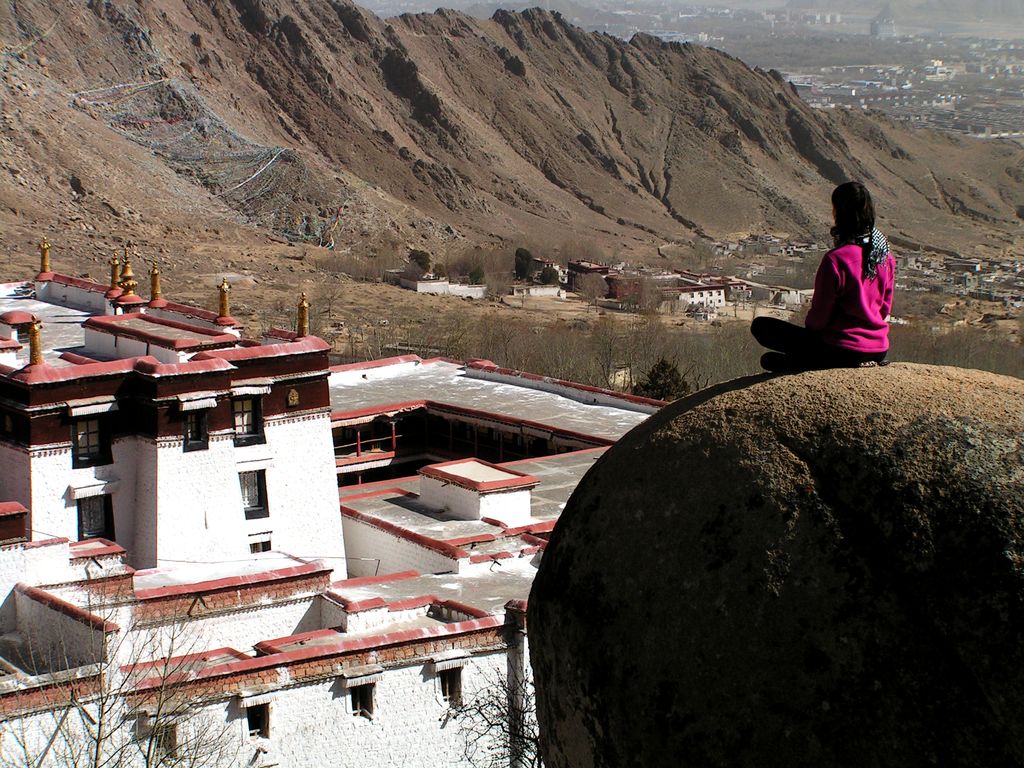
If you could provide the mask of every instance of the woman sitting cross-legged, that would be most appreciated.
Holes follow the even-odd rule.
[[[816,274],[813,297],[803,327],[776,318],[758,317],[752,321],[751,331],[756,340],[771,351],[762,355],[761,364],[765,370],[781,372],[884,364],[889,346],[887,318],[892,306],[895,277],[895,261],[890,253],[886,239],[875,227],[875,212],[868,190],[860,182],[847,182],[836,188],[832,195],[834,226],[831,230],[835,247],[824,256]]]

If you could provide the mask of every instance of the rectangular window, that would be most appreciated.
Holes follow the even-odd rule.
[[[251,737],[269,738],[270,733],[269,710],[270,705],[266,703],[246,707],[246,713],[248,732]]]
[[[440,683],[442,698],[452,707],[456,707],[462,705],[462,667],[457,667],[451,669],[442,671],[438,673]]]
[[[267,501],[265,474],[264,469],[239,473],[239,479],[244,511],[246,519],[255,519],[269,516]]]
[[[250,397],[236,399],[232,401],[234,432],[235,432],[235,445],[246,445],[264,442],[262,419],[261,399]]]
[[[115,540],[112,507],[112,497],[108,495],[99,495],[77,500],[79,540],[95,538],[103,538],[111,541]]]
[[[375,684],[371,683],[350,687],[351,710],[353,715],[372,719],[374,711],[374,692]]]
[[[111,463],[110,442],[104,426],[98,418],[76,419],[72,424],[72,435],[73,467],[86,467]]]
[[[207,450],[208,445],[207,411],[203,410],[190,411],[185,414],[183,447],[184,451]]]
[[[271,551],[271,542],[269,538],[262,541],[258,541],[250,542],[250,551],[254,554]]]
[[[177,751],[177,725],[169,723],[162,723],[153,726],[152,737],[155,755],[159,757],[168,758],[175,758]]]

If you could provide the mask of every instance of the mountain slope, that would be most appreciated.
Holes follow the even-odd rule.
[[[2,44],[22,56],[4,58],[4,159],[19,172],[0,174],[0,222],[10,234],[0,245],[22,247],[34,229],[77,223],[95,227],[89,239],[106,247],[106,233],[147,238],[171,250],[196,238],[255,238],[254,227],[359,250],[369,243],[417,243],[439,252],[499,239],[551,247],[580,238],[642,256],[662,242],[764,231],[823,236],[831,186],[848,177],[862,178],[875,188],[888,229],[903,239],[943,247],[983,244],[997,249],[1013,243],[1024,201],[1024,160],[1016,144],[976,142],[896,126],[878,117],[846,113],[828,115],[808,109],[783,80],[709,48],[668,44],[640,34],[630,42],[583,32],[556,15],[535,9],[481,21],[448,11],[384,20],[339,0],[91,0],[86,4],[29,0],[0,8]]]

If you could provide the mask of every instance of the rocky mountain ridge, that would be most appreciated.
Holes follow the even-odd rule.
[[[38,229],[80,228],[99,250],[108,236],[130,236],[174,248],[229,232],[241,239],[258,230],[357,251],[369,241],[419,245],[440,252],[480,242],[531,242],[546,249],[585,239],[626,255],[649,255],[659,243],[769,231],[799,237],[825,235],[830,186],[854,176],[873,187],[889,231],[904,242],[946,247],[978,246],[999,250],[1014,245],[1024,204],[1024,156],[1015,143],[974,141],[900,127],[874,115],[813,112],[777,73],[754,70],[722,52],[637,35],[629,42],[580,30],[557,14],[534,9],[481,21],[448,10],[384,20],[342,0],[90,0],[86,3],[26,1],[0,9],[0,45],[4,45],[0,194],[0,247],[21,250]]]

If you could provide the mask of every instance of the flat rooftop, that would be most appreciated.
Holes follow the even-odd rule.
[[[325,648],[336,645],[343,641],[365,638],[372,638],[396,632],[403,632],[415,630],[430,630],[446,626],[447,622],[425,615],[412,619],[398,620],[357,632],[345,632],[338,629],[320,630],[282,638],[270,638],[260,642],[260,646],[275,653],[286,653],[292,651]]]
[[[235,336],[191,325],[156,318],[141,314],[129,314],[93,318],[85,326],[111,334],[139,339],[164,347],[193,351],[221,346],[237,344],[238,340]]]
[[[70,365],[59,356],[66,351],[83,355],[84,337],[83,322],[93,315],[90,312],[28,298],[23,295],[19,285],[7,284],[0,286],[0,314],[13,310],[29,312],[43,323],[42,336],[45,363],[55,366]],[[18,361],[28,365],[30,350],[26,341],[23,348],[17,353]]]
[[[492,524],[479,520],[460,520],[419,501],[420,477],[414,476],[371,484],[346,486],[338,490],[342,506],[410,532],[438,542],[444,542],[490,535],[500,535],[503,530]],[[531,492],[531,519],[537,524],[556,520],[569,497],[583,476],[607,449],[599,448],[507,463],[499,466],[536,477],[538,484]],[[500,541],[458,545],[471,554],[482,554],[522,546],[518,541],[504,544]]]
[[[442,360],[430,360],[415,363],[401,362],[369,368],[333,372],[329,379],[332,410],[338,414],[388,406],[411,401],[428,400],[520,420],[526,420],[569,431],[615,440],[646,419],[649,414],[609,406],[586,404],[557,393],[475,377],[464,365]]]
[[[351,584],[344,581],[333,583],[330,592],[354,602],[380,598],[390,604],[430,594],[440,600],[453,600],[484,611],[491,615],[503,615],[505,605],[511,600],[527,600],[539,563],[538,557],[522,557],[497,561],[489,570],[479,570],[468,574],[412,575],[405,577],[386,577],[378,580],[354,579]]]
[[[447,463],[444,468],[446,473],[468,480],[480,483],[487,482],[499,482],[518,479],[519,475],[501,469],[473,459],[468,459],[460,461]]]
[[[240,584],[257,582],[275,573],[309,567],[310,563],[283,553],[267,552],[248,560],[227,561],[216,563],[183,565],[170,568],[160,568],[138,571],[134,573],[133,584],[135,592],[144,592],[170,587],[193,587],[197,589],[206,585],[228,581],[236,582]]]

